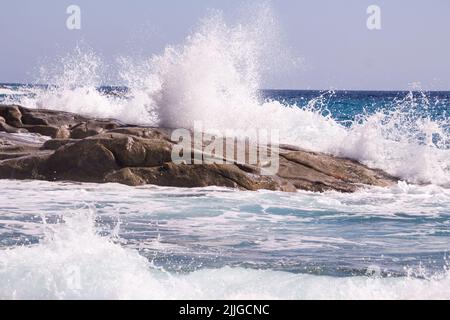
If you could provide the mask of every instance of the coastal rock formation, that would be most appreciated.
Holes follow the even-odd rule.
[[[69,181],[103,183],[112,182],[135,186],[147,184],[153,184],[163,186],[190,187],[222,186],[247,190],[267,189],[293,192],[298,189],[320,192],[330,190],[345,192],[353,192],[365,185],[388,186],[396,182],[396,179],[379,170],[369,168],[355,161],[307,151],[290,146],[280,146],[279,157],[279,170],[277,175],[263,176],[258,166],[237,164],[202,164],[198,165],[176,164],[171,160],[172,149],[175,143],[170,140],[171,129],[130,126],[114,119],[95,119],[60,111],[29,109],[14,105],[0,105],[0,179],[36,179],[54,181]],[[33,133],[35,139],[20,133]]]

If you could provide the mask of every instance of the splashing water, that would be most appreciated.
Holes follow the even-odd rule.
[[[425,94],[418,98],[412,92],[390,106],[357,116],[349,126],[335,119],[332,114],[326,113],[327,93],[302,105],[271,99],[262,99],[259,91],[264,75],[275,71],[267,66],[276,65],[271,61],[282,52],[275,20],[268,5],[262,5],[258,13],[253,13],[247,23],[227,24],[219,12],[213,13],[209,18],[204,20],[196,32],[187,37],[183,45],[169,46],[160,54],[138,63],[129,58],[120,59],[119,75],[129,90],[121,96],[111,96],[99,91],[101,62],[93,53],[76,50],[75,55],[63,60],[62,73],[53,78],[43,77],[48,81],[53,81],[54,87],[39,90],[33,98],[19,96],[19,102],[25,106],[65,110],[93,116],[117,118],[129,123],[178,128],[192,128],[195,121],[201,121],[208,129],[244,129],[259,128],[280,130],[280,141],[308,149],[356,159],[370,166],[383,169],[389,173],[413,183],[431,183],[450,187],[449,121],[446,111],[440,119],[431,118],[432,105]],[[284,64],[288,63],[292,59],[284,59]]]
[[[101,59],[89,48],[85,46],[77,46],[73,53],[65,57],[61,58],[61,67],[56,67],[44,66],[39,69],[41,74],[39,82],[51,84],[47,86],[30,87],[32,94],[7,101],[18,103],[26,107],[35,108],[53,109],[82,114],[88,116],[94,116],[106,118],[116,118],[131,123],[153,124],[154,120],[148,112],[146,106],[148,102],[144,99],[140,99],[144,94],[135,97],[106,95],[98,89],[102,84],[101,72],[103,65]],[[133,94],[137,90],[132,90]]]
[[[296,194],[268,192],[238,192],[216,188],[190,190],[152,187],[132,188],[126,186],[55,183],[36,181],[1,181],[0,208],[0,299],[153,299],[450,299],[450,277],[446,263],[440,263],[448,251],[449,191],[450,183],[449,125],[448,116],[450,101],[415,92],[404,94],[386,104],[377,104],[388,93],[377,96],[375,108],[366,97],[357,101],[367,110],[342,121],[341,115],[355,100],[347,95],[343,109],[332,110],[333,101],[341,95],[337,92],[320,93],[303,101],[304,93],[293,93],[294,100],[286,100],[272,93],[264,99],[261,89],[265,75],[277,72],[280,67],[292,66],[290,58],[284,59],[276,24],[269,7],[262,5],[243,23],[229,25],[217,11],[203,22],[181,45],[167,47],[162,53],[140,62],[128,57],[119,59],[117,71],[126,89],[119,94],[101,89],[105,66],[93,50],[78,48],[70,55],[62,59],[60,68],[44,67],[40,81],[49,85],[2,89],[0,96],[12,94],[3,100],[34,108],[58,109],[92,116],[117,118],[128,123],[172,127],[192,127],[195,120],[212,129],[245,129],[252,128],[279,129],[282,142],[313,150],[356,159],[414,183],[433,183],[441,186],[414,186],[402,182],[391,188],[372,188],[353,194],[300,192]],[[368,264],[377,263],[389,270],[387,274],[368,276],[363,273]],[[19,209],[16,204],[18,192],[22,195]],[[414,265],[406,274],[402,267]],[[423,261],[426,271],[416,267]]]
[[[261,192],[243,192],[211,188],[191,190],[148,187],[138,189],[125,186],[57,183],[31,181],[25,182],[2,181],[1,203],[17,194],[18,189],[25,195],[20,214],[2,216],[0,240],[8,239],[8,226],[17,225],[14,234],[21,233],[30,237],[34,235],[40,238],[34,245],[0,247],[0,299],[449,299],[450,276],[445,268],[430,272],[420,268],[411,268],[402,276],[377,274],[376,267],[369,268],[375,275],[358,274],[338,277],[321,274],[316,275],[270,270],[259,270],[228,266],[216,268],[205,266],[192,272],[167,272],[151,258],[145,257],[139,249],[157,249],[158,256],[170,255],[170,259],[188,269],[186,261],[180,260],[175,248],[200,260],[207,255],[201,250],[222,248],[225,261],[236,254],[234,242],[242,241],[253,249],[246,253],[248,261],[257,257],[257,253],[277,256],[277,252],[284,253],[284,263],[288,263],[289,249],[296,253],[293,257],[311,252],[318,261],[338,264],[337,270],[343,270],[342,251],[349,257],[359,257],[358,248],[367,252],[373,250],[389,253],[391,246],[396,259],[386,263],[398,264],[400,260],[414,262],[411,257],[431,254],[445,249],[445,227],[439,227],[449,204],[448,195],[435,194],[440,187],[400,186],[390,191],[380,188],[367,193],[347,195],[337,193],[319,194],[310,193],[292,194]],[[116,206],[126,206],[120,210],[125,212],[123,230],[118,230],[115,213]],[[159,237],[151,237],[152,219],[159,219],[164,227]],[[368,219],[367,225],[386,226],[382,235],[377,228],[370,232],[360,222]],[[406,243],[399,254],[397,241],[411,244],[417,241],[422,243],[407,250]],[[352,221],[355,235],[347,232],[343,221]],[[220,208],[205,211],[202,207],[211,208],[211,203],[224,203]],[[260,233],[244,231],[246,225],[254,230],[262,228]],[[426,216],[417,213],[417,206],[422,206]],[[251,239],[260,241],[246,241],[241,237],[243,232]],[[34,222],[32,217],[38,212],[42,214]],[[278,234],[268,234],[269,230],[280,230]],[[112,218],[112,227],[104,226]],[[196,234],[194,238],[188,236],[194,229]],[[78,209],[74,209],[74,203],[82,204]],[[107,228],[111,237],[102,233]],[[258,209],[258,204],[267,209]],[[135,240],[140,244],[134,248]],[[250,249],[244,245],[241,250]],[[152,211],[147,211],[150,203]]]
[[[394,109],[381,109],[370,115],[361,115],[349,128],[345,137],[334,149],[328,150],[332,153],[359,160],[372,167],[382,168],[393,175],[414,183],[432,183],[444,186],[450,187],[450,159],[449,140],[450,134],[448,117],[444,114],[443,119],[432,120],[430,115],[433,114],[432,106],[424,93],[420,93],[420,98],[415,97],[414,93],[410,91],[404,99],[397,101]]]

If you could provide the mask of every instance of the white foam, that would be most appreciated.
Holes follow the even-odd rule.
[[[27,92],[13,89],[7,88],[0,88],[0,95],[23,95],[27,94]]]
[[[97,235],[94,230],[94,216],[82,212],[77,214],[64,216],[65,224],[46,225],[45,237],[39,245],[0,250],[0,299],[7,299],[450,299],[450,275],[444,272],[422,280],[410,277],[390,278],[362,277],[333,278],[335,277],[292,274],[283,272],[256,270],[237,268],[207,269],[187,274],[170,274],[156,268],[134,250],[126,249],[108,239]]]
[[[263,6],[258,10],[253,10],[248,20],[234,25],[227,24],[219,13],[210,17],[180,45],[167,47],[162,53],[137,64],[130,59],[121,59],[120,75],[130,91],[125,98],[107,96],[94,89],[100,84],[101,62],[91,51],[85,53],[79,50],[74,55],[63,60],[63,67],[60,73],[48,80],[58,85],[52,89],[38,92],[36,99],[24,98],[20,102],[26,106],[59,109],[95,116],[118,118],[126,122],[177,128],[192,128],[195,121],[202,121],[206,129],[244,129],[259,128],[280,130],[280,141],[309,149],[357,159],[370,166],[383,169],[392,174],[413,183],[431,183],[450,187],[450,154],[449,147],[448,118],[441,121],[434,121],[424,117],[423,112],[428,106],[428,100],[419,101],[410,94],[393,109],[360,118],[348,129],[329,116],[324,116],[320,110],[327,107],[324,99],[313,99],[306,108],[294,105],[286,106],[277,101],[261,101],[258,92],[263,74],[275,71],[270,69],[274,52],[281,53],[273,16],[268,6]],[[439,137],[437,143],[433,138]]]

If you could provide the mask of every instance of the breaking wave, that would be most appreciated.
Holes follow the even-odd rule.
[[[114,243],[114,237],[102,237],[95,232],[95,217],[91,210],[61,217],[64,223],[52,224],[43,224],[44,236],[39,245],[0,250],[0,299],[232,299],[406,299],[449,299],[450,275],[446,272],[423,278],[411,272],[411,276],[399,277],[379,277],[375,276],[339,277],[318,276],[265,270],[256,270],[226,267],[219,269],[205,269],[186,274],[173,274],[156,267],[136,251]]]
[[[372,167],[380,168],[411,183],[430,183],[450,187],[449,123],[447,114],[437,120],[429,115],[433,106],[426,95],[419,97],[411,93],[388,108],[380,109],[373,113],[362,114],[349,125],[340,122],[327,112],[326,100],[321,96],[304,105],[288,104],[281,101],[262,99],[260,93],[264,78],[282,67],[289,69],[298,65],[298,59],[287,58],[279,40],[280,34],[269,6],[263,4],[244,22],[229,25],[219,12],[212,13],[182,44],[166,47],[161,54],[152,56],[141,62],[126,57],[118,60],[117,72],[126,89],[120,94],[107,94],[97,88],[103,84],[102,73],[102,61],[90,50],[77,48],[73,54],[62,59],[61,67],[56,71],[47,66],[43,69],[46,76],[40,79],[53,86],[36,89],[35,95],[17,98],[21,104],[30,107],[58,109],[93,116],[117,118],[129,123],[176,128],[192,128],[194,121],[201,121],[207,129],[238,129],[259,128],[279,130],[281,142],[292,144],[308,149],[356,159]]]

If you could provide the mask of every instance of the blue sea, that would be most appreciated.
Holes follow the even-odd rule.
[[[42,107],[76,112],[93,116],[115,117],[127,122],[154,125],[161,121],[173,127],[186,127],[194,118],[217,127],[273,126],[279,129],[281,141],[309,149],[352,158],[400,177],[402,181],[389,188],[367,187],[353,194],[304,192],[288,193],[266,191],[248,192],[216,187],[190,189],[150,186],[134,187],[112,184],[0,180],[0,299],[85,299],[419,299],[450,299],[450,277],[448,256],[450,248],[450,147],[449,132],[450,92],[408,92],[259,90],[255,95],[245,95],[242,90],[234,90],[204,102],[192,92],[189,102],[184,95],[175,96],[181,89],[163,89],[164,99],[138,95],[140,91],[132,88],[96,87],[69,88],[6,84],[0,86],[0,101],[4,103],[16,102],[29,107]],[[205,112],[206,102],[209,109],[220,113]],[[29,134],[30,139],[46,138]]]

